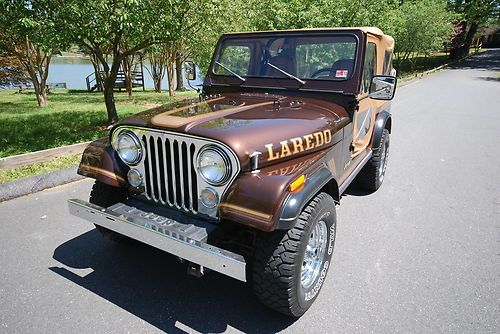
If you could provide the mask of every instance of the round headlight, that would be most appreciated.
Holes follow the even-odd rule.
[[[122,160],[127,164],[131,165],[135,164],[140,161],[141,157],[141,145],[139,140],[135,134],[127,130],[121,132],[118,136],[116,140],[115,149]]]
[[[203,148],[200,152],[197,160],[199,173],[206,182],[213,185],[221,185],[225,183],[230,176],[231,168],[229,159],[227,155],[224,151],[219,148],[215,146],[210,145]]]

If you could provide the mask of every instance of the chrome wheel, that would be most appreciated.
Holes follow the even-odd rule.
[[[298,317],[304,314],[315,301],[325,281],[334,249],[336,229],[336,223],[335,200],[329,195],[321,191],[313,198],[301,212],[294,226],[286,232],[280,231],[259,233],[259,237],[255,241],[255,252],[253,264],[252,286],[258,299],[266,305],[286,315]]]
[[[307,246],[306,246],[301,273],[301,284],[304,289],[308,289],[316,280],[321,270],[322,263],[326,253],[328,233],[327,232],[327,225],[323,220],[319,220],[315,225],[310,234]]]

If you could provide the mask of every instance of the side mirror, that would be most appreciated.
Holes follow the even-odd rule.
[[[392,100],[394,96],[397,82],[397,78],[393,76],[377,75],[372,78],[369,96],[370,98],[378,100]]]
[[[185,78],[190,81],[196,79],[196,66],[194,62],[192,61],[186,61],[185,64]]]

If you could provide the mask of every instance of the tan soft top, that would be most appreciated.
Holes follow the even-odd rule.
[[[248,34],[252,34],[262,32],[290,32],[313,31],[323,31],[340,30],[338,31],[347,30],[360,30],[364,32],[378,37],[381,41],[386,50],[391,51],[394,49],[394,41],[393,36],[385,35],[382,30],[376,27],[327,27],[323,28],[309,28],[301,29],[279,30],[256,31],[238,32],[234,32],[223,34],[225,35]]]

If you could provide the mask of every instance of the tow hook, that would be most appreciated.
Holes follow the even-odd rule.
[[[189,262],[191,263],[188,264],[187,273],[187,274],[195,277],[200,278],[204,275],[204,267],[194,263]]]

